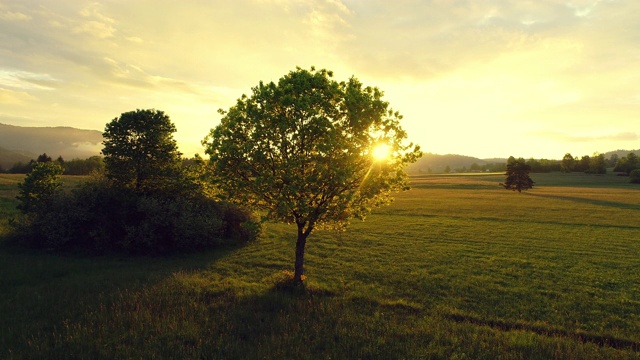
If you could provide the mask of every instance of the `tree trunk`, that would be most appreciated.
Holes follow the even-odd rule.
[[[300,284],[303,282],[304,268],[304,255],[306,240],[311,230],[310,226],[305,232],[304,227],[305,223],[298,223],[298,235],[296,245],[295,262],[294,277],[293,282]]]

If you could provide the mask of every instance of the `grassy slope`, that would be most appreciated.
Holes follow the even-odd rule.
[[[640,328],[640,223],[640,188],[626,183],[627,178],[573,174],[532,174],[537,186],[522,195],[498,188],[503,175],[433,176],[414,179],[414,190],[399,195],[395,204],[378,210],[364,222],[355,222],[346,233],[319,232],[312,234],[307,249],[308,294],[293,294],[273,289],[292,264],[295,228],[270,224],[261,240],[241,249],[166,259],[84,259],[46,254],[34,254],[6,247],[0,249],[0,316],[4,324],[0,329],[0,358],[281,358],[498,358],[639,358]],[[9,192],[4,185],[12,180],[0,175],[0,202]],[[3,216],[12,210],[2,204]]]

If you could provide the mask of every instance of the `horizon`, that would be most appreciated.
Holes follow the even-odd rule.
[[[482,157],[472,154],[450,153],[436,153],[423,151],[423,157],[432,156],[439,156],[466,157],[484,161],[505,160],[512,156],[518,158],[540,160],[561,161],[563,156],[567,153],[554,157],[526,157],[515,154],[504,155],[489,157]],[[47,129],[66,129],[86,131],[95,131],[101,133],[104,131],[94,129],[86,129],[67,126],[42,126],[26,127],[18,125],[8,124],[0,122],[0,126],[13,126],[26,129],[32,128]],[[73,147],[78,148],[82,147],[83,152],[95,152],[96,155],[101,155],[102,142],[94,144],[90,142],[80,143],[74,142]],[[580,158],[583,156],[592,156],[596,154],[605,154],[620,152],[640,152],[640,148],[636,149],[618,149],[607,150],[603,152],[596,152],[581,154],[577,154],[569,153],[575,158]],[[185,153],[180,149],[180,144],[178,144],[178,150],[182,153],[182,157],[188,159],[196,155]],[[25,151],[30,152],[30,149],[18,149],[6,148],[0,143],[0,149],[6,149],[12,151]],[[35,151],[32,155],[38,155],[42,151]],[[204,157],[204,151],[197,154]],[[56,154],[49,154],[56,157],[62,154]],[[66,150],[72,152],[72,150]],[[44,153],[48,153],[46,150]]]
[[[481,159],[512,156],[540,159],[559,159],[566,153],[579,156],[640,147],[637,120],[640,116],[640,95],[634,75],[640,72],[640,28],[635,15],[640,13],[640,2],[590,1],[523,4],[519,2],[463,3],[408,1],[396,5],[384,1],[322,0],[307,2],[292,0],[246,0],[234,2],[194,3],[140,0],[131,2],[70,0],[7,3],[0,1],[0,123],[17,126],[64,127],[102,131],[107,123],[127,111],[156,108],[168,114],[178,130],[174,136],[183,154],[190,156],[203,151],[200,141],[221,121],[217,109],[227,110],[261,81],[274,82],[297,67],[333,70],[335,80],[343,81],[354,75],[366,86],[379,87],[392,108],[404,116],[401,125],[425,153],[465,155]]]

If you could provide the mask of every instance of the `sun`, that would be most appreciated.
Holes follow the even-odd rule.
[[[389,158],[391,149],[389,145],[385,144],[379,144],[373,148],[372,155],[375,160],[379,161],[384,160]]]

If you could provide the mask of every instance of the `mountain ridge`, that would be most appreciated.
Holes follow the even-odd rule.
[[[86,158],[100,154],[103,139],[102,132],[95,130],[80,129],[68,126],[46,127],[25,127],[0,123],[0,168],[6,169],[18,162],[27,162],[40,154],[45,153],[52,157],[62,156],[63,159]]]

